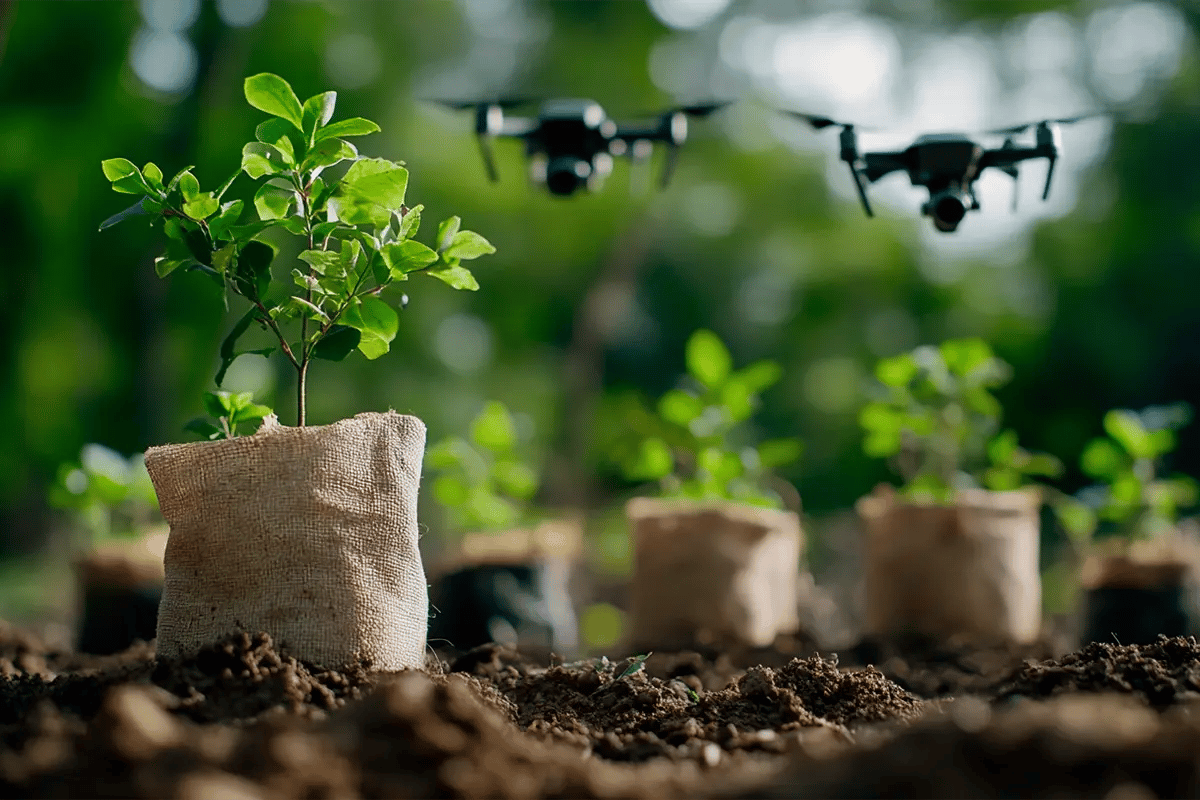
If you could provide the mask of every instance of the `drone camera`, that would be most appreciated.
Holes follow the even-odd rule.
[[[546,166],[545,183],[547,188],[552,194],[560,196],[570,196],[576,191],[587,186],[589,178],[594,174],[591,164],[584,160],[568,156],[563,156],[550,159]]]
[[[965,216],[966,212],[975,206],[964,195],[953,190],[946,190],[931,197],[922,209],[923,213],[931,217],[936,228],[943,232],[954,232]]]

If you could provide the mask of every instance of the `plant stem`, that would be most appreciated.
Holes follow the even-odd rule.
[[[297,415],[299,427],[304,427],[306,423],[306,380],[309,361],[306,357],[298,366],[297,371],[298,376],[297,389],[297,405],[298,411]]]

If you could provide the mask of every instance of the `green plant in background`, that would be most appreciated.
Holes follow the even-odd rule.
[[[952,502],[955,490],[981,484],[992,491],[1017,489],[1031,477],[1054,477],[1061,473],[1062,465],[1054,456],[1032,453],[1020,447],[1014,430],[999,431],[1002,409],[992,390],[1004,385],[1012,377],[1009,365],[994,355],[989,345],[979,338],[948,340],[937,346],[920,346],[909,352],[881,360],[876,364],[877,396],[861,410],[859,420],[864,433],[863,449],[869,456],[888,459],[904,481],[898,492],[917,501]]]
[[[201,418],[194,419],[185,426],[186,430],[197,433],[207,440],[228,439],[237,437],[238,425],[260,421],[272,413],[271,407],[253,402],[253,393],[233,393],[225,391],[205,392],[204,405],[212,420]]]
[[[425,467],[438,475],[433,482],[434,497],[447,511],[452,527],[461,532],[481,532],[502,530],[526,521],[529,503],[539,487],[537,472],[520,456],[517,427],[512,415],[504,404],[494,400],[487,404],[471,425],[469,440],[452,435],[428,448],[425,458]]]
[[[230,364],[244,353],[269,354],[274,348],[238,351],[236,342],[254,324],[271,331],[285,357],[297,372],[297,421],[302,427],[306,420],[306,378],[312,359],[341,360],[356,348],[370,360],[387,353],[398,329],[397,310],[380,296],[391,285],[423,272],[457,289],[476,290],[479,284],[462,262],[495,251],[481,235],[461,228],[457,215],[440,223],[433,248],[416,241],[423,206],[405,206],[408,172],[400,162],[362,156],[348,139],[379,131],[377,123],[358,117],[332,122],[337,93],[324,91],[301,104],[290,85],[277,75],[263,73],[245,79],[244,92],[248,104],[272,116],[256,128],[255,140],[244,145],[240,169],[215,190],[202,192],[197,178],[186,168],[166,183],[162,171],[151,162],[140,169],[124,158],[107,159],[101,166],[115,191],[143,196],[137,203],[103,223],[102,230],[132,216],[147,215],[162,223],[168,239],[166,254],[156,260],[156,272],[163,278],[178,269],[199,270],[224,290],[245,298],[251,305],[223,342],[215,382],[219,387]],[[260,236],[278,230],[300,238],[302,249],[281,293],[272,270],[278,252]],[[236,178],[243,172],[257,184],[253,199],[256,218],[243,219],[244,200],[223,200]],[[288,337],[283,326],[298,321],[299,338]],[[348,163],[336,178],[327,169]]]
[[[1196,505],[1200,496],[1197,481],[1185,475],[1158,476],[1161,461],[1176,448],[1176,431],[1191,420],[1191,409],[1185,402],[1167,406],[1153,406],[1138,412],[1127,410],[1111,410],[1102,418],[1106,435],[1089,441],[1080,458],[1081,470],[1099,484],[1084,489],[1075,497],[1062,497],[1054,506],[1061,524],[1077,545],[1090,540],[1102,523],[1107,523],[1117,533],[1136,539],[1146,539],[1175,530],[1181,509]]]
[[[775,439],[753,444],[744,426],[758,406],[761,393],[779,381],[782,371],[775,361],[763,360],[734,371],[731,354],[714,332],[703,329],[695,331],[686,344],[685,357],[687,372],[684,388],[671,389],[660,398],[654,412],[639,405],[631,409],[627,422],[630,434],[615,443],[614,459],[627,480],[660,482],[662,496],[728,500],[772,507],[782,507],[782,497],[769,486],[772,471],[797,459],[804,449],[797,439]]]
[[[92,443],[83,446],[78,461],[60,464],[55,483],[51,486],[48,497],[51,506],[68,512],[80,530],[85,533],[92,545],[114,538],[138,536],[151,526],[162,521],[152,483],[140,454],[126,457],[105,446]]]

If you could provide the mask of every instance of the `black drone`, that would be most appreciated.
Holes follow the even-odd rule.
[[[490,141],[497,136],[524,139],[529,160],[531,178],[556,196],[569,196],[580,190],[596,190],[612,169],[614,156],[627,155],[635,161],[649,159],[655,142],[662,142],[668,149],[662,177],[663,187],[669,182],[677,160],[678,149],[687,139],[689,116],[704,117],[727,104],[717,103],[677,107],[657,115],[657,120],[641,124],[621,124],[611,119],[599,103],[586,99],[556,99],[543,102],[536,117],[513,117],[505,115],[505,109],[524,104],[525,100],[436,101],[455,110],[475,109],[475,130],[488,176],[493,182],[499,180]]]
[[[1070,124],[1096,115],[1091,114],[1032,122],[986,132],[1006,137],[1000,148],[989,149],[961,133],[939,133],[920,136],[904,151],[859,153],[855,125],[793,111],[786,113],[805,121],[818,130],[833,126],[840,126],[840,159],[848,165],[866,214],[874,216],[864,187],[895,171],[905,170],[914,186],[924,186],[929,190],[930,198],[921,208],[922,214],[930,216],[939,231],[954,232],[968,210],[978,210],[980,206],[974,190],[974,183],[985,168],[993,167],[1017,180],[1019,162],[1035,158],[1047,158],[1049,165],[1042,199],[1047,200],[1060,147],[1058,125]],[[1017,145],[1013,138],[1030,128],[1035,128],[1035,141],[1033,147]],[[1015,210],[1017,197],[1014,185],[1013,206]]]

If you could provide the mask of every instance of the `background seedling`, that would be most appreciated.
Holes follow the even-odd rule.
[[[156,496],[141,455],[127,457],[103,445],[93,443],[83,446],[78,460],[60,465],[55,484],[50,488],[49,501],[52,506],[67,512],[92,545],[116,538],[134,538],[161,520]]]
[[[1081,470],[1099,483],[1080,491],[1076,497],[1064,497],[1055,503],[1056,516],[1076,544],[1086,543],[1103,526],[1113,533],[1141,541],[1176,530],[1181,510],[1196,505],[1200,496],[1197,483],[1193,478],[1178,474],[1167,477],[1157,476],[1162,462],[1176,447],[1176,431],[1191,421],[1191,409],[1185,402],[1167,406],[1152,406],[1141,411],[1111,410],[1104,416],[1103,425],[1106,435],[1089,441],[1080,458]]]
[[[179,269],[198,271],[212,278],[227,296],[230,290],[251,304],[223,342],[215,382],[219,387],[230,364],[244,353],[268,354],[275,348],[236,349],[240,338],[255,324],[270,331],[297,374],[297,422],[306,424],[306,379],[312,359],[340,361],[356,348],[371,360],[387,353],[398,329],[397,310],[380,296],[386,288],[421,272],[458,289],[477,290],[478,283],[462,262],[495,251],[481,235],[461,228],[457,215],[439,224],[433,248],[416,241],[423,206],[405,206],[408,172],[401,162],[361,156],[349,139],[379,131],[377,123],[358,117],[332,122],[337,97],[334,91],[314,95],[301,104],[290,85],[277,75],[263,73],[244,80],[246,102],[271,116],[256,128],[255,140],[244,145],[240,169],[214,190],[204,191],[188,167],[166,182],[161,169],[151,162],[140,169],[124,158],[107,159],[101,166],[116,192],[142,196],[136,204],[103,222],[101,230],[133,217],[147,215],[162,226],[168,238],[166,253],[154,262],[161,278]],[[273,274],[277,250],[261,237],[273,231],[299,237],[302,249],[286,277]],[[245,200],[224,198],[242,172],[254,183],[254,218],[243,219]],[[284,332],[289,323],[298,323],[298,339]]]
[[[504,404],[494,401],[487,404],[470,426],[470,441],[458,436],[451,436],[431,446],[426,453],[425,466],[437,476],[433,483],[434,497],[447,511],[451,525],[460,532],[495,531],[513,527],[527,518],[529,502],[539,487],[537,472],[520,455],[517,427],[512,415]]]
[[[238,425],[248,423],[258,422],[273,412],[268,406],[254,403],[252,393],[232,393],[224,391],[204,393],[204,403],[206,409],[215,422],[201,418],[192,420],[185,426],[187,430],[194,432],[209,440],[235,438],[238,434]]]
[[[1007,383],[1012,374],[1009,365],[994,355],[989,345],[981,339],[958,339],[920,348],[877,362],[875,396],[860,412],[859,420],[864,433],[863,449],[868,455],[888,459],[903,481],[899,493],[911,499],[949,503],[958,489],[981,485],[992,490],[1016,489],[1033,477],[1052,477],[1061,473],[1061,463],[1051,455],[1030,453],[1019,446],[1015,431],[998,432],[1003,409],[991,391]]]
[[[690,336],[685,350],[687,373],[682,386],[664,393],[653,412],[639,402],[625,409],[627,433],[612,444],[612,457],[626,480],[659,482],[662,496],[728,500],[771,507],[782,507],[781,495],[770,486],[772,471],[799,458],[804,446],[796,439],[776,439],[755,443],[745,424],[758,407],[761,393],[781,379],[781,369],[775,361],[762,360],[735,371],[729,351],[714,332],[701,329]]]

